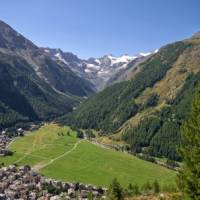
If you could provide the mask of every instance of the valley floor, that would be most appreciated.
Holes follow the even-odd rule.
[[[141,185],[148,181],[152,182],[157,179],[161,185],[168,184],[174,184],[176,173],[173,171],[149,162],[137,158],[131,155],[109,149],[106,149],[91,143],[88,141],[76,138],[76,133],[72,131],[69,127],[61,127],[55,124],[46,124],[37,131],[27,134],[24,137],[16,139],[10,146],[11,150],[15,153],[12,156],[0,157],[0,163],[4,163],[5,165],[14,164],[23,165],[27,164],[33,167],[33,169],[48,177],[65,181],[88,183],[107,187],[115,176],[125,188],[129,183]]]

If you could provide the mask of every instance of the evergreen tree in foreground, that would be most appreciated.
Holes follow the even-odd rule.
[[[199,87],[195,98],[193,102],[192,111],[190,116],[182,128],[182,140],[183,138],[182,146],[180,150],[181,155],[183,158],[184,164],[179,174],[179,186],[182,191],[188,195],[191,199],[196,200],[200,200],[200,87]]]
[[[123,189],[122,187],[116,178],[114,178],[109,188],[108,193],[108,199],[113,200],[123,200],[124,198]]]

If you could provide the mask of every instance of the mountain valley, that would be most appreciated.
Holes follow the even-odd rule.
[[[4,22],[0,20],[0,175],[0,181],[8,177],[7,189],[10,193],[4,192],[4,185],[0,183],[0,194],[12,195],[14,190],[17,194],[18,189],[12,187],[12,180],[17,185],[19,181],[24,188],[30,186],[38,196],[50,196],[49,200],[55,200],[53,196],[58,194],[60,199],[62,193],[67,191],[67,199],[79,199],[81,194],[86,199],[100,199],[99,194],[108,196],[113,193],[112,189],[116,187],[122,191],[125,197],[132,199],[132,195],[146,197],[156,195],[156,199],[165,199],[161,194],[168,196],[175,194],[182,198],[176,183],[177,174],[180,173],[185,161],[183,156],[187,149],[183,151],[183,142],[189,140],[194,142],[195,152],[199,152],[197,140],[181,133],[190,128],[199,130],[198,117],[191,118],[191,114],[198,116],[200,105],[198,101],[200,88],[200,33],[195,34],[191,38],[171,43],[149,53],[140,53],[132,56],[124,54],[120,56],[106,55],[96,58],[82,59],[70,52],[66,52],[56,48],[42,47],[37,46]],[[31,187],[32,182],[24,181],[23,173],[34,181],[37,186]],[[45,179],[44,187],[37,183],[37,178],[41,179]],[[70,186],[66,191],[61,184],[66,185],[66,180]],[[14,178],[6,175],[15,173]],[[118,200],[112,196],[107,199]],[[24,166],[22,171],[20,172],[20,166]],[[190,125],[186,123],[190,119]],[[23,176],[17,177],[19,173]]]
[[[132,73],[132,79],[115,84],[94,95],[78,107],[77,110],[62,118],[61,121],[85,129],[91,128],[99,131],[101,135],[109,135],[115,140],[119,140],[126,141],[130,146],[130,150],[136,154],[141,153],[150,156],[166,157],[173,160],[180,160],[177,151],[177,147],[180,143],[180,127],[190,111],[192,99],[198,84],[200,76],[199,60],[200,48],[200,36],[197,34],[192,38],[167,45],[163,47],[155,54],[139,65],[139,69]]]
[[[0,118],[0,124],[2,128],[19,123],[29,122],[37,120],[48,120],[72,111],[76,107],[89,96],[105,87],[129,78],[129,74],[137,68],[138,64],[146,59],[155,52],[149,53],[142,53],[135,56],[130,56],[124,55],[120,57],[115,57],[110,55],[99,58],[91,58],[87,60],[80,59],[75,55],[71,53],[66,53],[58,49],[42,48],[38,47],[8,25],[2,21],[0,21],[0,64],[1,75],[0,79],[1,83],[1,94],[0,105],[1,109]],[[9,99],[12,95],[15,99]]]

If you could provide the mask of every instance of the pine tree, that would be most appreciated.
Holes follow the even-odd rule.
[[[144,185],[142,187],[143,192],[148,193],[152,190],[152,186],[148,180],[145,184],[144,182]]]
[[[116,178],[114,178],[109,188],[108,193],[108,198],[111,200],[123,200],[124,198],[124,194],[122,186],[120,184]]]
[[[158,181],[156,179],[153,183],[153,187],[154,193],[159,193],[160,191],[160,186]]]
[[[195,200],[200,200],[200,86],[193,102],[192,110],[188,120],[187,120],[182,128],[182,140],[183,138],[182,146],[180,150],[181,155],[183,158],[184,164],[179,174],[179,185],[180,189],[192,199]]]

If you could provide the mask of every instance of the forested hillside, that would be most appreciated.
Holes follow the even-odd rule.
[[[68,112],[72,110],[72,106],[78,102],[75,98],[68,97],[61,94],[56,93],[50,86],[43,81],[38,78],[35,73],[31,68],[25,61],[18,59],[14,57],[9,57],[9,62],[4,62],[4,59],[7,58],[7,55],[0,54],[0,89],[1,93],[0,98],[0,123],[2,127],[8,126],[20,121],[27,121],[42,120],[60,115],[64,113]]]
[[[132,80],[116,84],[95,95],[82,104],[78,109],[71,114],[64,117],[61,121],[83,128],[92,128],[98,130],[104,134],[110,134],[117,133],[112,137],[126,141],[130,146],[132,152],[147,154],[151,156],[163,156],[176,160],[180,159],[176,151],[177,146],[180,142],[180,134],[179,132],[180,126],[190,109],[191,100],[197,84],[200,79],[199,70],[200,72],[200,62],[199,58],[200,52],[200,36],[195,36],[188,40],[173,43],[165,46],[157,53],[140,65],[140,70],[133,76]]]
[[[84,97],[89,95],[94,92],[92,85],[87,81],[79,77],[70,70],[67,65],[53,60],[48,56],[42,52],[43,51],[30,41],[17,32],[4,22],[0,21],[0,128],[8,127],[20,122],[44,120],[48,120],[72,111],[73,107],[82,101]]]
[[[145,88],[153,86],[156,82],[163,78],[167,71],[172,65],[178,57],[185,49],[191,46],[182,42],[178,42],[173,44],[168,45],[160,50],[160,52],[150,58],[142,64],[142,70],[138,73],[135,76],[131,81],[123,82],[110,87],[92,97],[78,108],[69,118],[73,120],[72,123],[80,127],[87,128],[93,128],[107,132],[111,132],[116,130],[127,120],[134,115],[139,111],[143,109],[141,105],[136,104],[135,100]]]
[[[122,133],[122,139],[130,144],[131,151],[136,153],[140,153],[142,152],[151,156],[159,156],[157,157],[163,156],[167,157],[173,160],[180,160],[180,157],[177,152],[177,145],[179,145],[181,141],[180,127],[190,111],[191,107],[191,103],[200,78],[200,73],[194,75],[190,75],[187,79],[182,89],[177,96],[173,101],[169,101],[163,109],[147,116],[141,120],[137,126],[133,128],[128,129]]]

